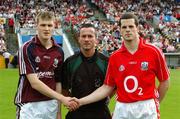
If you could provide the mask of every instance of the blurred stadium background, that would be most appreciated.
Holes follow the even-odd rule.
[[[18,80],[17,59],[17,54],[18,48],[36,34],[35,24],[34,19],[37,13],[42,10],[54,11],[56,18],[55,25],[56,29],[54,31],[53,36],[57,43],[62,46],[65,53],[65,58],[71,55],[78,50],[77,35],[80,25],[85,22],[92,23],[97,28],[99,44],[97,46],[98,50],[108,56],[120,47],[122,42],[118,24],[118,22],[123,12],[130,11],[135,13],[139,18],[140,26],[140,30],[139,34],[148,42],[153,44],[160,48],[164,52],[168,66],[171,70],[171,86],[166,98],[161,105],[161,109],[162,119],[178,119],[180,116],[180,86],[180,74],[177,72],[180,72],[180,23],[179,24],[180,16],[180,0],[0,0],[0,119],[15,119],[15,107],[13,104],[13,100]],[[113,100],[110,105],[111,110],[113,110],[115,100]],[[63,107],[63,114],[67,111]]]

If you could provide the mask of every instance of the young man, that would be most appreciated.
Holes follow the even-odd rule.
[[[79,100],[75,99],[82,105],[88,104],[102,99],[110,94],[115,86],[117,89],[117,102],[115,108],[114,114],[113,115],[113,119],[158,119],[160,118],[158,105],[163,99],[166,93],[169,86],[169,72],[165,60],[164,56],[160,50],[154,46],[150,44],[146,44],[144,40],[139,37],[138,30],[138,22],[137,18],[134,14],[130,13],[125,13],[120,20],[120,28],[121,34],[123,38],[123,43],[121,48],[117,51],[111,55],[109,62],[105,81],[103,85],[90,95]],[[156,76],[159,82],[158,89],[155,85],[155,80]]]
[[[39,118],[46,119],[55,119],[59,109],[57,100],[61,102],[67,106],[70,104],[72,106],[77,103],[71,103],[68,101],[71,99],[60,94],[61,92],[61,76],[59,72],[63,71],[62,70],[62,66],[64,58],[64,54],[60,46],[55,43],[52,37],[52,33],[54,28],[54,15],[50,12],[40,12],[37,16],[36,20],[37,24],[37,35],[33,37],[30,41],[26,42],[19,50],[19,65],[20,77],[17,92],[15,98],[15,103],[17,107],[17,119],[35,119]]]
[[[89,24],[82,24],[81,28],[80,29],[79,37],[78,41],[80,46],[80,51],[76,53],[72,56],[67,59],[63,65],[63,83],[62,85],[66,92],[69,92],[70,96],[74,97],[81,98],[88,95],[94,91],[102,85],[103,85],[104,80],[106,72],[106,70],[108,62],[108,58],[94,49],[97,43],[97,41],[96,30],[93,25]],[[103,98],[103,99],[95,103],[83,106],[78,109],[74,111],[70,111],[66,116],[66,119],[111,119],[110,111],[109,110],[107,104],[107,98]]]

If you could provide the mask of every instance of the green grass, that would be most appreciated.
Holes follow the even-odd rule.
[[[15,119],[15,106],[13,102],[14,101],[14,97],[16,90],[18,79],[18,70],[16,69],[3,69],[5,70],[0,69],[0,119]],[[180,116],[180,74],[180,70],[171,70],[171,83],[170,88],[165,98],[161,104],[161,119],[178,119]],[[115,103],[114,99],[112,99],[110,104],[109,106],[111,111],[113,111]],[[64,117],[67,112],[67,111],[63,106],[62,111],[63,119],[64,119]]]

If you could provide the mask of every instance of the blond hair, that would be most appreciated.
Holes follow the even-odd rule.
[[[45,11],[41,11],[41,13],[40,11],[36,17],[36,23],[40,22],[39,21],[39,19],[46,20],[55,20],[55,18],[53,12]]]

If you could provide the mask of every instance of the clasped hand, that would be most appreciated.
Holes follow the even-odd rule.
[[[66,97],[66,101],[63,103],[66,108],[70,111],[73,111],[77,109],[81,106],[80,100],[74,97]]]

